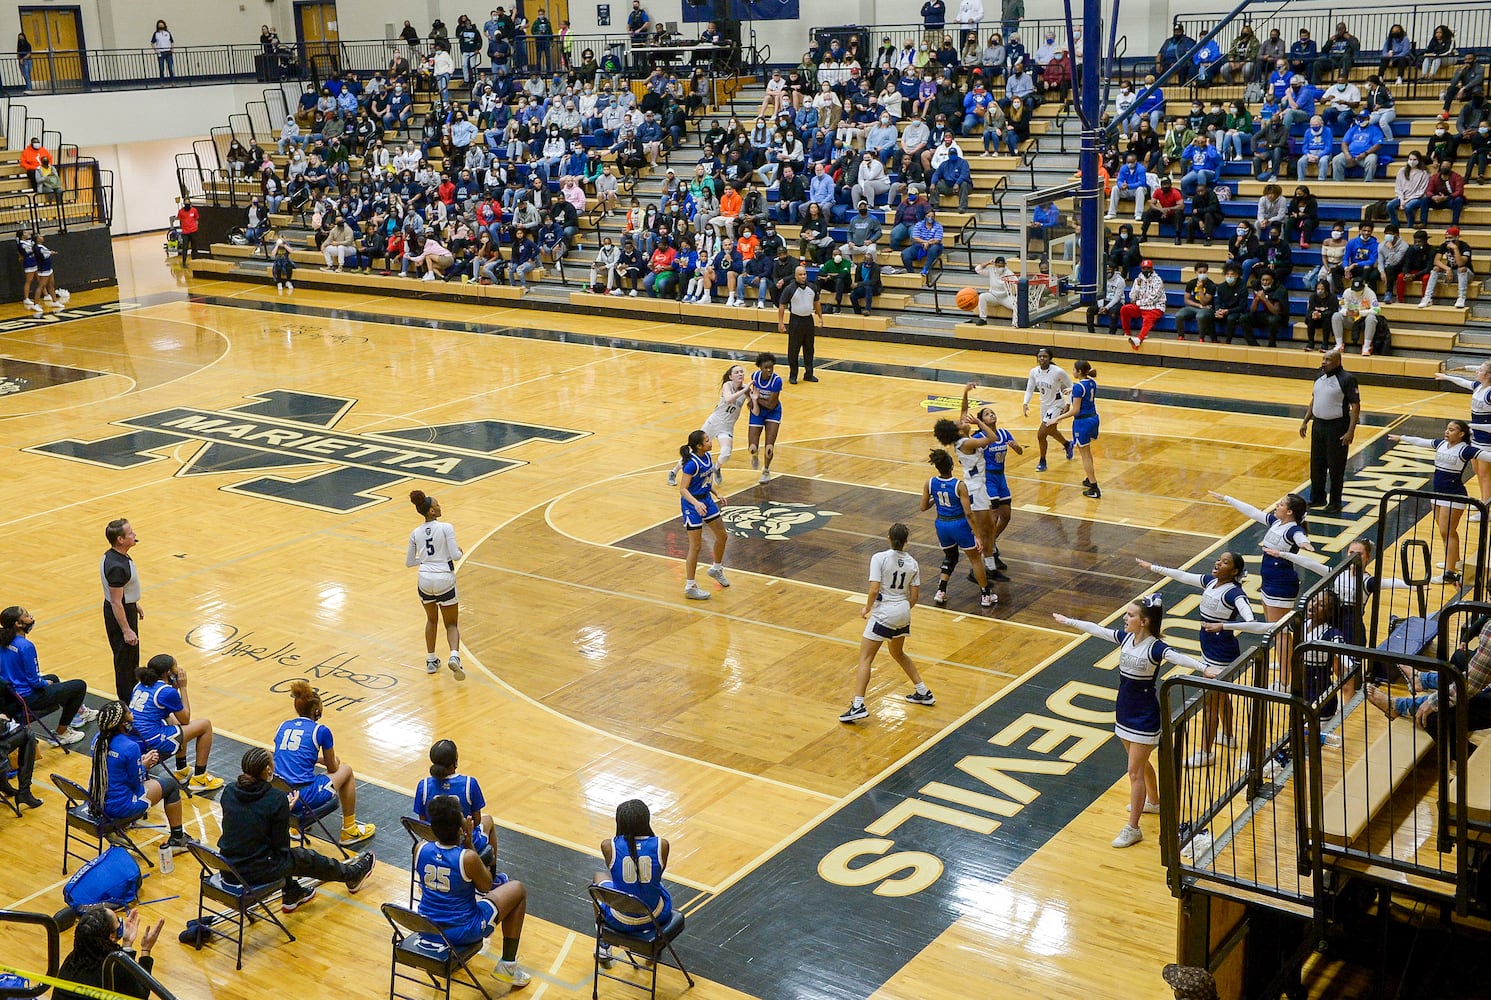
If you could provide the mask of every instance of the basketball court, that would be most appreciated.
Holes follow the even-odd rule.
[[[168,920],[155,971],[179,996],[255,997],[305,981],[338,982],[346,996],[379,996],[388,982],[388,933],[377,904],[408,899],[409,840],[398,824],[437,738],[457,740],[463,770],[480,777],[499,827],[499,867],[530,886],[521,960],[535,975],[528,996],[590,995],[592,917],[583,893],[621,800],[643,798],[673,850],[667,877],[689,924],[678,946],[704,997],[1165,997],[1157,969],[1174,958],[1175,908],[1159,865],[1156,824],[1132,850],[1110,849],[1128,800],[1122,750],[1113,736],[1114,650],[1054,624],[1052,612],[1103,621],[1157,582],[1133,560],[1206,567],[1223,544],[1256,553],[1257,539],[1209,488],[1264,506],[1307,480],[1308,450],[1297,431],[1309,381],[1100,364],[1099,501],[1081,496],[1081,467],[1053,447],[1048,473],[1035,473],[1034,422],[1020,414],[1028,356],[820,337],[820,383],[787,386],[774,481],[760,486],[747,464],[744,421],[724,478],[731,586],[704,602],[685,602],[677,491],[663,481],[687,435],[707,416],[729,364],[786,347],[782,336],[612,319],[190,281],[168,269],[150,237],[120,243],[120,293],[78,295],[58,318],[0,310],[0,418],[11,471],[1,486],[11,566],[1,603],[28,607],[45,671],[88,679],[95,703],[113,689],[97,579],[105,522],[125,515],[140,534],[144,655],[169,651],[189,670],[195,715],[210,717],[219,733],[212,770],[232,781],[239,756],[292,714],[288,682],[308,677],[322,694],[339,752],[361,781],[359,819],[377,823],[378,870],[356,898],[333,886],[288,919],[297,943],[251,927],[241,973],[221,944],[197,952],[173,940],[197,904],[191,857],[145,880],[146,916]],[[958,567],[945,610],[929,606],[937,553],[930,514],[918,511],[934,419],[952,412],[968,379],[1027,451],[1009,463],[1015,514],[1001,545],[1012,578],[986,610]],[[851,689],[868,561],[894,520],[908,522],[924,585],[907,648],[938,698],[934,708],[905,703],[906,679],[882,656],[861,725],[837,722]],[[437,496],[466,554],[458,575],[468,680],[426,675],[414,573],[402,565],[414,487]],[[43,776],[54,771],[85,782],[87,757],[44,748],[36,769],[45,808],[0,822],[9,909],[60,909],[61,800]],[[1353,468],[1369,465],[1400,418],[1464,416],[1464,396],[1367,387]],[[1362,510],[1311,524],[1330,553],[1356,534]],[[216,805],[206,795],[186,802],[189,834],[216,841]],[[22,968],[45,963],[36,940],[17,940],[3,949]],[[1166,633],[1185,649],[1194,644],[1195,622],[1172,618]],[[683,977],[664,969],[659,993],[680,996]]]

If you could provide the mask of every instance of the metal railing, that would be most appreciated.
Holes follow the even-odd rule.
[[[105,957],[102,967],[103,984],[105,989],[128,993],[134,996],[137,985],[143,985],[147,990],[146,997],[157,996],[161,1000],[177,1000],[176,996],[140,965],[136,960],[123,950],[115,950]]]
[[[55,192],[41,192],[30,190],[0,192],[0,233],[13,234],[23,230],[46,232],[65,232],[74,227],[109,224],[112,220],[113,200],[113,173],[100,167],[93,159],[75,159],[57,164],[63,188]]]
[[[1487,505],[1464,497],[1398,489],[1381,497],[1376,514],[1376,545],[1370,577],[1356,554],[1305,589],[1290,613],[1216,677],[1174,676],[1161,686],[1162,728],[1160,755],[1162,854],[1175,896],[1195,888],[1241,900],[1310,910],[1318,917],[1344,877],[1364,877],[1456,903],[1463,913],[1473,888],[1466,876],[1468,839],[1491,831],[1491,820],[1466,812],[1467,782],[1451,782],[1451,775],[1467,775],[1465,645],[1491,612],[1484,600]],[[1436,555],[1445,549],[1433,515],[1451,501],[1481,512],[1482,520],[1463,528],[1466,553],[1475,553],[1462,585],[1431,581]],[[1365,685],[1390,683],[1418,693],[1435,683],[1455,705],[1430,717],[1426,728],[1411,721],[1388,724],[1389,709],[1377,692],[1365,699]],[[1417,704],[1397,703],[1391,712],[1411,716]],[[1449,655],[1457,633],[1462,652],[1458,661]],[[1322,868],[1336,870],[1327,883]]]
[[[53,977],[60,968],[61,956],[61,929],[53,915],[15,910],[0,910],[0,924],[39,927],[45,935],[47,958],[44,974]],[[51,988],[43,984],[33,986],[19,987],[0,987],[0,998],[36,998]],[[14,932],[12,927],[7,933]]]

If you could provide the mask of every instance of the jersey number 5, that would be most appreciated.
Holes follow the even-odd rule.
[[[435,548],[433,542],[433,537],[428,533],[425,540],[425,546],[426,554],[431,556],[435,554]]]

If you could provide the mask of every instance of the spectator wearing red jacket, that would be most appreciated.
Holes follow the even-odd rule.
[[[1450,225],[1458,226],[1461,214],[1465,204],[1464,177],[1454,171],[1452,162],[1444,161],[1439,164],[1438,171],[1430,179],[1425,193],[1420,226],[1428,226],[1429,211],[1447,209],[1451,212]]]
[[[196,236],[199,226],[199,212],[192,204],[189,198],[184,198],[177,214],[177,225],[180,233],[179,246],[179,257],[184,261],[189,253],[196,257]]]

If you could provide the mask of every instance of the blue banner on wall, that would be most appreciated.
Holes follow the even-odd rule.
[[[744,22],[755,20],[797,20],[800,16],[799,0],[729,0],[732,19]],[[714,19],[714,2],[709,2],[696,8],[685,1],[682,6],[682,20],[686,23],[706,23]]]

